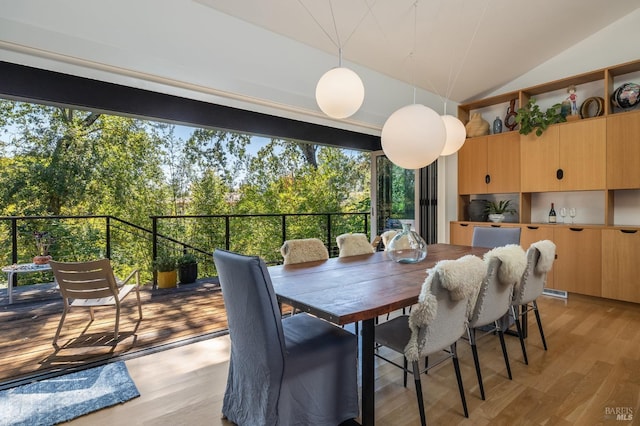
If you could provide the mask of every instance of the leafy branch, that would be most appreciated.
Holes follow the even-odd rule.
[[[515,120],[520,126],[519,133],[526,135],[530,133],[535,129],[536,135],[541,136],[543,132],[547,129],[549,125],[566,121],[565,116],[561,114],[561,104],[559,103],[553,105],[545,111],[543,112],[536,103],[535,98],[530,98],[526,106],[518,109]]]

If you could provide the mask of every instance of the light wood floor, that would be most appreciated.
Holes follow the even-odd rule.
[[[452,366],[450,361],[433,369],[422,379],[428,422],[433,425],[505,425],[528,424],[557,425],[640,424],[640,305],[572,295],[568,301],[543,296],[539,301],[549,351],[544,352],[532,314],[529,320],[529,335],[527,344],[530,365],[524,365],[517,337],[506,336],[513,374],[512,382],[507,378],[497,337],[489,335],[479,341],[479,351],[487,397],[484,402],[480,398],[469,344],[461,340],[458,346],[470,417],[464,419]],[[227,374],[229,341],[227,336],[213,339],[135,359],[125,362],[142,396],[124,404],[97,412],[72,421],[73,425],[111,425],[116,424],[143,425],[228,425],[220,415]],[[376,425],[388,426],[419,424],[415,391],[411,382],[408,388],[403,388],[401,370],[377,359],[376,378]],[[633,421],[616,420],[615,410],[633,415]]]

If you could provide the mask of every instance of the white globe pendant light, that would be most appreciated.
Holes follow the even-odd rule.
[[[407,169],[417,169],[428,166],[439,157],[445,145],[446,135],[445,125],[440,115],[430,108],[420,104],[413,104],[401,108],[394,112],[386,121],[382,129],[381,137],[383,151],[390,161],[400,167]]]
[[[326,72],[319,80],[316,87],[316,100],[318,105],[323,112],[330,117],[339,119],[346,118],[352,115],[359,109],[363,102],[364,98],[364,86],[359,76],[353,71],[344,67],[337,67]]]
[[[466,129],[462,122],[456,117],[449,115],[442,115],[442,119],[444,123],[446,131],[446,140],[444,148],[440,155],[447,156],[455,153],[461,148],[466,140]]]

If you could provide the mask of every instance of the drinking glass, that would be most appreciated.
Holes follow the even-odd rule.
[[[575,223],[574,219],[576,215],[576,208],[570,208],[569,211],[569,215],[572,219],[572,223]]]
[[[562,219],[562,223],[565,223],[565,218],[567,214],[567,211],[564,207],[560,209],[560,215]]]

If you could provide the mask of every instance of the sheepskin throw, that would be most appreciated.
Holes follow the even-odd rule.
[[[382,241],[385,247],[385,249],[388,247],[389,243],[397,233],[397,231],[393,230],[388,230],[381,234]]]
[[[518,282],[522,276],[526,267],[527,262],[525,253],[521,246],[516,244],[512,244],[495,248],[484,254],[484,259],[487,265],[492,258],[499,258],[502,262],[498,272],[498,278],[501,283],[510,285]]]
[[[482,259],[473,255],[468,255],[456,260],[441,260],[432,268],[427,271],[427,276],[424,282],[419,296],[418,305],[413,307],[409,319],[409,327],[412,332],[411,338],[405,348],[405,355],[409,361],[417,360],[420,356],[421,348],[425,347],[426,341],[419,341],[420,329],[428,326],[437,315],[437,301],[431,290],[434,277],[438,274],[442,288],[448,290],[452,300],[462,300],[470,297],[477,292],[486,272],[486,267]]]
[[[362,233],[350,233],[346,234],[342,234],[335,238],[339,249],[339,257],[345,257],[366,254],[374,253],[374,250],[366,235]]]
[[[534,247],[540,251],[540,257],[536,266],[536,273],[542,274],[546,273],[550,271],[552,266],[555,259],[556,245],[552,241],[548,240],[542,240],[532,244],[531,247]]]
[[[316,238],[311,238],[307,239],[297,239],[285,241],[280,250],[283,257],[285,265],[320,260],[325,260],[329,258],[328,251],[323,242]]]

